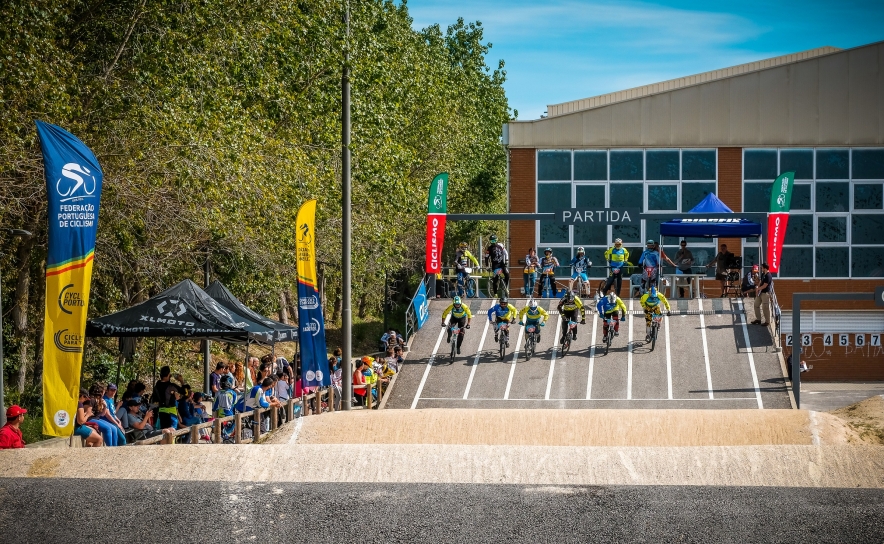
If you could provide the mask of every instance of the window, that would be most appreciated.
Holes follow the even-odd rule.
[[[780,151],[780,162],[779,173],[794,171],[796,180],[814,180],[813,169],[813,150],[785,149]]]
[[[882,201],[884,201],[884,191],[882,191],[882,184],[854,184],[854,209],[861,210],[869,210],[867,209],[880,210],[882,207]]]
[[[646,180],[679,180],[679,150],[649,150],[646,152],[647,174]]]
[[[852,152],[852,163],[853,167],[852,174],[852,179],[884,179],[884,149],[854,149]]]
[[[571,180],[571,151],[542,151],[538,153],[538,181],[552,180],[556,181],[561,180]]]
[[[601,184],[597,185],[575,185],[575,206],[578,208],[591,208],[596,209],[605,207],[605,186]],[[607,225],[600,225],[574,224],[574,238],[573,243],[576,245],[605,245],[607,242]]]
[[[585,247],[586,256],[593,264],[589,271],[589,277],[594,278],[604,278],[607,274],[607,270],[604,268],[606,265],[604,254],[607,248],[606,245],[601,247]],[[576,247],[574,251],[576,255]]]
[[[786,233],[784,241],[784,245],[813,245],[813,215],[793,215],[789,216]]]
[[[640,150],[635,151],[613,150],[610,153],[610,160],[611,180],[644,180],[643,157],[643,152]]]
[[[641,243],[641,229],[640,225],[612,225],[612,239],[621,238],[625,244],[637,243]]]
[[[644,194],[642,183],[612,183],[609,187],[609,196],[610,194],[609,204],[611,208],[620,208],[641,207],[643,202]]]
[[[571,199],[571,182],[566,183],[543,183],[537,185],[537,212],[552,212],[561,207],[563,203],[570,207]],[[554,220],[539,221],[540,233],[540,244],[569,243],[569,227]]]
[[[771,196],[772,182],[756,183],[750,183],[746,182],[744,185],[744,192],[743,211],[748,212],[768,212],[770,209],[770,200]]]
[[[849,150],[845,149],[816,149],[816,179],[821,179],[844,180],[849,179]]]
[[[845,212],[849,211],[849,183],[827,182],[816,182],[816,212]]]
[[[851,240],[852,244],[884,244],[884,215],[880,214],[854,214],[851,216],[852,224],[851,232],[852,236]]]
[[[648,211],[678,211],[678,184],[651,184],[647,186],[647,207]]]
[[[851,250],[851,273],[852,277],[884,277],[884,247],[853,247]]]
[[[607,164],[607,151],[575,151],[574,156],[574,180],[607,180],[608,169]]]
[[[817,220],[817,239],[819,243],[847,243],[847,218],[843,216],[837,217],[820,216]]]
[[[831,248],[816,248],[816,260],[815,277],[848,277],[849,273],[849,248],[845,247],[833,247]]]
[[[812,247],[788,247],[784,246],[782,251],[779,277],[787,277],[800,278],[813,276],[814,259],[813,254],[814,251]],[[791,218],[789,227],[791,227]]]
[[[687,212],[692,209],[711,193],[716,193],[716,183],[682,183],[681,188],[681,212]]]
[[[793,186],[792,196],[790,204],[790,210],[811,210],[811,184],[803,184],[795,183]],[[769,190],[768,192],[768,200],[769,198]]]
[[[749,180],[768,180],[772,181],[778,176],[777,167],[777,149],[747,150],[744,151],[744,179]]]
[[[717,179],[716,170],[716,150],[684,150],[682,153],[682,180],[713,180]]]

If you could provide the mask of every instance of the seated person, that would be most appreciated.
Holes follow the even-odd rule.
[[[741,292],[744,297],[748,296],[753,297],[755,296],[755,288],[759,283],[759,267],[757,264],[752,266],[752,271],[749,273],[744,275],[741,285]]]
[[[139,411],[141,403],[132,399],[124,402],[117,414],[124,428],[129,432],[133,432],[135,439],[139,440],[160,434],[160,432],[155,430],[150,423],[153,416],[152,410],[148,410],[143,419]]]
[[[402,336],[391,327],[388,332],[384,333],[380,339],[380,347],[379,351],[382,352],[386,351],[387,347],[394,347],[397,345],[405,347],[405,342]]]
[[[397,346],[396,348],[388,348],[384,360],[384,365],[394,373],[398,372],[403,361],[401,347]]]
[[[86,389],[80,388],[77,412],[75,424],[74,434],[84,439],[86,447],[98,447],[103,445],[103,440],[98,430],[97,425],[88,423],[89,418],[93,415],[93,406]]]

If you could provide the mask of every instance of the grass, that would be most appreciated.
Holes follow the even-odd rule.
[[[42,433],[42,414],[34,410],[29,410],[20,428],[22,432],[25,443],[29,444],[52,438],[51,436],[44,436]]]

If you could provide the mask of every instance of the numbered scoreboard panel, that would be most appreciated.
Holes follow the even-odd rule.
[[[868,346],[877,347],[881,346],[882,333],[801,333],[800,340],[800,347],[810,347],[814,345],[821,339],[823,346],[832,347],[864,347]],[[793,346],[793,334],[785,334],[784,346]]]

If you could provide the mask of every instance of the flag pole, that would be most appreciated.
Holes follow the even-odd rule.
[[[349,33],[349,1],[345,0],[344,23],[346,28],[343,59],[342,84],[342,333],[343,339],[342,352],[343,393],[342,410],[351,410],[353,390],[352,376],[352,326],[351,303],[351,220],[352,216],[351,203],[350,139],[351,128],[350,123],[350,89],[348,47]]]

